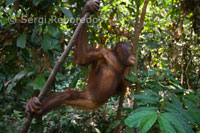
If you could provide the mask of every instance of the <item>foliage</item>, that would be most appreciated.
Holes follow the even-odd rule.
[[[140,128],[138,129],[142,132],[147,132],[151,127],[153,131],[157,127],[163,132],[178,132],[183,133],[181,132],[189,133],[193,132],[199,129],[199,117],[196,112],[200,113],[199,105],[200,103],[199,94],[197,94],[193,91],[184,88],[179,85],[177,80],[175,80],[171,75],[173,74],[169,70],[165,69],[164,70],[158,69],[154,69],[150,70],[143,76],[144,72],[141,72],[137,77],[133,72],[126,77],[133,83],[138,83],[142,88],[146,88],[141,90],[141,93],[136,95],[132,95],[136,100],[137,105],[138,104],[139,108],[131,112],[129,116],[125,120],[125,124],[130,127]],[[193,107],[186,106],[191,104]],[[189,101],[188,97],[192,98]],[[162,78],[159,76],[162,75]]]
[[[63,107],[44,116],[42,120],[34,120],[30,132],[110,132],[119,125],[121,131],[133,132],[133,127],[136,132],[158,131],[167,132],[195,132],[200,130],[200,120],[199,116],[200,112],[200,90],[200,68],[200,40],[198,32],[199,18],[199,6],[197,0],[190,0],[188,5],[186,0],[154,0],[149,3],[144,25],[139,41],[137,53],[138,53],[138,74],[132,72],[126,77],[132,85],[131,90],[132,94],[131,96],[138,108],[133,109],[126,101],[122,111],[122,120],[115,120],[118,97],[114,97],[109,100],[108,104],[95,112],[74,110],[69,107]],[[70,20],[79,18],[83,7],[87,0],[31,0],[27,1],[13,0],[1,0],[0,3],[0,107],[0,132],[18,132],[25,120],[26,113],[24,108],[27,101],[33,96],[37,96],[39,92],[43,87],[53,67],[69,41],[75,28],[77,23]],[[98,19],[93,23],[89,24],[88,39],[90,45],[94,46],[98,44],[111,49],[117,41],[125,41],[132,42],[134,37],[136,26],[138,22],[144,0],[101,0],[101,11],[93,16]],[[86,76],[88,72],[88,68],[82,67],[76,67],[72,65],[73,51],[71,51],[65,62],[60,69],[52,86],[52,92],[59,92],[63,91],[67,88],[84,88]],[[140,93],[136,91],[139,87]]]

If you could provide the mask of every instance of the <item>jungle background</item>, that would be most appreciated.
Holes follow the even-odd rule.
[[[119,132],[134,132],[191,133],[200,131],[200,23],[200,0],[195,0],[101,0],[101,10],[92,17],[97,18],[97,22],[89,24],[88,41],[91,46],[99,45],[103,47],[112,48],[116,42],[123,41],[132,42],[136,41],[134,37],[137,33],[137,28],[141,20],[141,16],[145,15],[143,24],[139,38],[135,45],[137,64],[126,77],[130,84],[121,109],[121,119],[116,119],[118,107],[119,96],[113,97],[109,100],[107,104],[95,111],[83,111],[64,106],[56,110],[50,112],[40,120],[34,120],[29,131],[38,133],[45,132],[73,132],[77,133],[84,132],[113,132],[116,127]],[[37,96],[42,89],[53,67],[66,47],[75,29],[77,23],[68,22],[67,20],[80,18],[81,12],[86,1],[74,0],[1,0],[0,3],[0,107],[0,132],[5,133],[20,132],[22,126],[25,121],[26,116],[25,107],[26,102],[33,96]],[[78,67],[72,65],[73,54],[72,50],[57,74],[55,80],[52,85],[52,92],[61,92],[68,88],[84,88],[88,67]],[[63,23],[52,21],[52,16],[60,18]],[[142,14],[145,1],[148,2],[146,13]],[[29,18],[39,18],[34,22],[25,22]],[[45,18],[47,22],[41,22],[40,18]]]

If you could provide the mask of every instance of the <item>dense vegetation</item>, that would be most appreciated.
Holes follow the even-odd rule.
[[[33,132],[101,132],[110,132],[120,124],[120,131],[125,132],[161,132],[166,133],[170,132],[189,133],[200,131],[200,24],[200,0],[151,0],[148,5],[142,30],[139,39],[137,47],[137,67],[126,76],[132,86],[129,89],[131,94],[126,97],[124,103],[122,110],[122,116],[121,120],[116,120],[116,115],[119,97],[114,97],[109,100],[107,104],[98,110],[94,111],[84,111],[73,109],[69,107],[62,107],[47,114],[40,120],[34,120],[30,130]],[[0,132],[19,132],[26,118],[25,108],[25,103],[33,96],[37,96],[42,89],[54,65],[64,50],[72,35],[77,23],[70,20],[79,18],[82,9],[86,1],[74,0],[0,0],[0,93]],[[137,27],[141,16],[144,0],[101,0],[101,11],[95,15],[96,21],[89,25],[89,43],[92,47],[97,44],[106,47],[111,48],[116,42],[123,41],[133,42]],[[71,51],[65,62],[60,69],[52,86],[52,91],[57,92],[63,91],[67,88],[84,88],[86,76],[88,72],[88,68],[84,67],[77,67],[72,65],[73,51]]]

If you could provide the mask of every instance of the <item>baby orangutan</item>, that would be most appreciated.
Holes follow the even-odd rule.
[[[125,91],[122,87],[124,83],[124,73],[126,68],[135,64],[135,59],[132,54],[133,50],[132,46],[128,43],[121,42],[116,44],[116,46],[111,50],[104,48],[93,48],[87,49],[87,31],[88,27],[86,22],[80,32],[77,39],[75,53],[74,64],[86,66],[86,65],[90,65],[90,71],[88,76],[86,88],[80,91],[69,89],[64,92],[58,93],[53,94],[47,97],[44,101],[40,102],[38,98],[36,97],[31,98],[26,105],[26,111],[28,112],[35,113],[36,116],[41,116],[49,111],[62,105],[77,107],[82,109],[91,110],[98,108],[102,105],[107,102],[110,97],[117,94],[121,94]],[[99,0],[89,0],[86,4],[81,15],[84,16],[86,12],[95,13],[99,10]]]

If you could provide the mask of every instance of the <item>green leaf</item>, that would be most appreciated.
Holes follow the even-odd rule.
[[[150,114],[142,118],[140,125],[141,131],[142,133],[146,133],[153,125],[156,121],[157,119],[157,113],[156,112],[152,112],[152,114]]]
[[[16,82],[12,82],[8,85],[7,89],[7,93],[11,93],[9,92],[18,84]]]
[[[51,49],[51,39],[48,35],[44,35],[41,43],[43,50],[46,52]]]
[[[140,123],[143,117],[147,117],[147,116],[155,113],[155,111],[149,111],[143,110],[145,111],[140,111],[135,113],[131,113],[131,115],[125,119],[125,124],[130,127],[139,127],[140,125]]]
[[[56,39],[50,38],[51,44],[51,48],[55,48],[56,47],[56,43],[57,44],[60,42]]]
[[[151,76],[156,74],[159,70],[157,69],[153,69],[149,71],[148,72],[148,76]]]
[[[134,83],[136,82],[140,82],[140,80],[134,72],[131,72],[130,75],[125,75],[125,78]]]
[[[146,44],[146,45],[152,49],[154,49],[159,48],[159,45],[157,41],[155,40],[148,40]]]
[[[136,0],[136,5],[141,6],[142,4],[143,2],[144,4],[144,0]]]
[[[153,104],[158,103],[159,103],[159,101],[158,97],[153,96],[149,95],[144,95],[140,94],[142,95],[133,95],[134,97],[140,101],[142,105],[149,103]]]
[[[184,103],[188,109],[190,109],[196,107],[197,107],[200,102],[200,100],[198,96],[196,95],[186,95],[186,97],[185,95],[183,99]]]
[[[17,0],[6,0],[6,6],[8,6],[16,1]]]
[[[109,125],[108,129],[105,131],[108,133],[112,131],[112,129],[116,128],[119,124],[120,126],[121,121],[119,120],[117,120],[115,121]]]
[[[65,8],[60,7],[61,10],[65,15],[66,16],[70,19],[74,18],[73,17],[73,16],[70,10],[69,10]]]
[[[192,127],[187,123],[189,122],[182,118],[183,117],[179,114],[174,114],[178,120],[183,126],[186,133],[194,133],[194,130],[193,132]]]
[[[179,100],[179,99],[173,96],[171,96],[173,103],[170,103],[166,102],[167,108],[166,106],[166,110],[168,110],[175,118],[176,116],[176,118],[180,123],[183,127],[185,132],[189,133],[193,133],[193,131],[191,127],[190,126],[189,124],[188,126],[188,121],[189,121],[193,124],[195,124],[193,119],[189,113],[183,109]]]
[[[164,76],[177,84],[178,83],[176,79],[173,77],[167,74],[164,75]]]
[[[138,108],[135,110],[131,112],[131,116],[132,115],[137,112],[144,111],[152,111],[156,112],[158,109],[158,107],[142,107]]]
[[[14,77],[13,81],[18,81],[24,77],[28,72],[26,71],[27,70],[23,71],[19,73]]]
[[[27,35],[25,34],[20,35],[17,39],[17,47],[24,48],[25,48]]]
[[[158,93],[158,92],[148,89],[144,90],[141,91],[143,91],[142,94],[145,95],[149,95],[153,97],[160,97]]]
[[[36,26],[38,27],[35,27],[32,31],[31,39],[29,41],[35,45],[36,46],[40,44],[41,44],[42,38],[42,36],[37,36],[38,33],[40,29],[40,27]]]
[[[78,81],[80,77],[79,76],[78,74],[77,76],[73,78],[71,84],[69,85],[73,88],[75,88]]]
[[[34,42],[37,37],[38,39],[37,35],[39,31],[39,29],[40,28],[36,27],[32,30],[31,41]]]
[[[184,128],[184,127],[173,113],[163,113],[163,117],[165,117],[172,125],[176,131],[177,132],[182,133],[186,133],[185,129]]]
[[[172,84],[177,88],[181,90],[184,90],[184,88],[178,84],[173,82],[170,83]]]
[[[41,0],[33,0],[33,3],[36,7],[40,2]]]
[[[49,25],[48,28],[48,30],[53,37],[59,39],[61,35],[61,33],[58,29],[58,28],[52,25]]]
[[[8,93],[17,85],[18,81],[19,81],[25,76],[27,76],[25,75],[29,72],[25,70],[20,72],[16,75],[15,76],[12,80],[12,82],[8,85],[7,89],[7,93]]]
[[[163,133],[175,133],[176,132],[174,128],[171,124],[165,117],[166,116],[163,116],[162,112],[161,115],[158,116],[158,122],[160,129]]]
[[[44,35],[42,40],[41,43],[43,50],[46,52],[49,50],[59,47],[58,46],[57,44],[60,42],[58,40],[50,37],[51,36],[45,35]]]
[[[194,108],[196,107],[196,104],[188,99],[184,98],[183,100],[184,104],[185,105],[187,109]]]
[[[170,98],[171,96],[172,101],[173,102],[169,104],[173,104],[175,106],[182,108],[181,103],[181,102],[177,96],[172,94],[169,94]],[[169,103],[169,102],[168,101],[168,103]]]
[[[33,88],[36,89],[42,90],[46,82],[45,77],[43,75],[39,75],[34,81],[34,83]]]
[[[194,124],[194,120],[192,118],[181,106],[181,105],[171,103],[167,102],[166,103],[167,106],[165,107],[166,111],[167,109],[168,111],[174,113],[172,112],[179,114],[181,114],[184,119],[189,121]]]
[[[200,110],[197,108],[190,108],[188,112],[194,120],[194,121],[200,125]]]
[[[155,80],[148,80],[150,81],[146,81],[146,85],[150,87],[148,88],[156,89],[154,88],[158,89],[162,89],[163,87],[162,88],[161,83]]]

